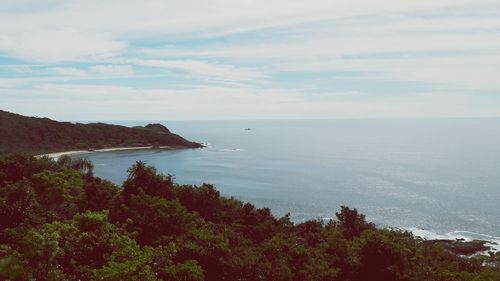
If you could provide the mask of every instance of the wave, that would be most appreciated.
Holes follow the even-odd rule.
[[[244,151],[243,149],[237,148],[235,149],[219,149],[215,151],[222,152],[233,152]]]
[[[439,233],[417,228],[411,227],[402,230],[407,230],[416,236],[426,240],[462,240],[468,242],[468,241],[479,240],[486,241],[485,245],[491,249],[482,253],[486,254],[490,251],[495,252],[500,252],[500,237],[496,236],[468,231],[462,231],[458,230],[445,233]]]

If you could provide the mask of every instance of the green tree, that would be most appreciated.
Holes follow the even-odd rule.
[[[83,203],[83,209],[93,211],[97,211],[106,210],[110,209],[113,199],[118,195],[120,191],[119,187],[110,182],[106,180],[102,180],[99,178],[86,178],[84,184],[85,201]]]
[[[69,219],[70,218],[79,211],[79,207],[82,203],[84,199],[83,180],[82,176],[77,170],[67,170],[59,172],[46,171],[33,175],[33,184],[37,200],[45,209],[54,213],[57,217]]]
[[[347,238],[351,238],[359,235],[365,230],[374,228],[374,225],[366,222],[365,217],[363,214],[358,213],[357,209],[351,209],[346,206],[341,206],[341,211],[338,213],[336,213],[336,218],[337,216],[339,226],[344,230],[344,234]]]
[[[36,224],[42,220],[38,214],[42,211],[35,197],[35,193],[32,186],[31,182],[26,179],[23,179],[19,181],[0,187],[0,217],[4,219],[0,219],[0,231],[6,228],[16,227],[24,222],[29,225]]]
[[[21,247],[23,255],[26,257],[33,272],[35,279],[40,280],[44,280],[51,276],[56,275],[59,271],[58,269],[59,265],[59,259],[63,256],[64,250],[59,246],[60,233],[52,229],[45,228],[40,230],[32,229],[28,230],[21,242]]]
[[[133,166],[128,169],[128,177],[123,186],[123,195],[128,198],[130,196],[134,194],[138,194],[141,189],[148,195],[153,196],[157,196],[168,199],[172,199],[172,194],[173,184],[171,176],[165,176],[158,173],[155,167],[146,165],[146,163],[142,161],[137,161]]]
[[[85,158],[78,158],[74,159],[70,157],[72,156],[66,155],[62,155],[57,159],[57,163],[58,165],[67,169],[71,169],[76,170],[88,177],[92,177],[94,165],[91,161]]]
[[[159,239],[165,236],[176,236],[184,233],[195,216],[189,213],[178,201],[167,200],[160,197],[147,195],[141,188],[136,195],[131,195],[128,199],[121,197],[115,200],[114,205],[110,211],[110,218],[112,222],[119,223],[128,231],[132,233],[137,233],[137,241],[142,245],[154,245],[159,243]]]
[[[17,281],[30,280],[33,278],[30,266],[23,256],[17,251],[6,245],[0,245],[0,280],[8,280]]]

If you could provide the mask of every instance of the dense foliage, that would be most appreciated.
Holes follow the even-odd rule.
[[[165,127],[159,124],[150,124],[144,127],[137,127],[131,128],[122,126],[99,123],[86,124],[63,122],[59,122],[44,118],[27,117],[16,114],[0,111],[0,154],[7,152],[27,152],[40,153],[64,151],[65,150],[114,147],[127,146],[171,146],[191,148],[201,147],[198,143],[191,142],[177,135],[172,133]]]
[[[313,220],[298,224],[292,223],[288,217],[274,218],[268,209],[260,209],[232,198],[221,197],[212,185],[190,186],[175,184],[170,176],[161,175],[151,166],[139,161],[129,169],[129,175],[122,188],[93,176],[91,162],[63,157],[56,162],[50,159],[17,155],[2,158],[0,165],[0,280],[264,280],[282,281],[327,280],[365,281],[370,280],[443,280],[500,280],[498,257],[480,258],[462,258],[450,253],[439,246],[414,238],[410,233],[376,228],[354,209],[343,206],[337,215],[337,220],[325,223]]]

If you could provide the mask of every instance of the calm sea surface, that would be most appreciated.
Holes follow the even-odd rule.
[[[145,160],[162,172],[175,175],[176,182],[191,184],[212,183],[225,195],[248,201],[260,207],[270,207],[274,214],[280,216],[290,212],[294,221],[333,217],[341,204],[356,207],[367,215],[368,219],[384,227],[389,226],[412,230],[424,236],[451,237],[463,237],[498,240],[500,235],[500,119],[437,119],[433,120],[346,120],[282,121],[183,121],[161,122],[174,132],[194,141],[209,143],[206,149],[170,151],[139,151],[95,153],[84,155],[94,162],[96,175],[121,184],[126,177],[126,169],[138,160]],[[148,122],[113,122],[130,126]]]

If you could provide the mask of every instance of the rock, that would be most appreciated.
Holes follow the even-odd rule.
[[[492,249],[484,244],[489,242],[480,240],[467,241],[456,239],[458,240],[428,240],[427,243],[438,244],[442,246],[449,251],[455,254],[459,255],[468,256],[482,252]]]

